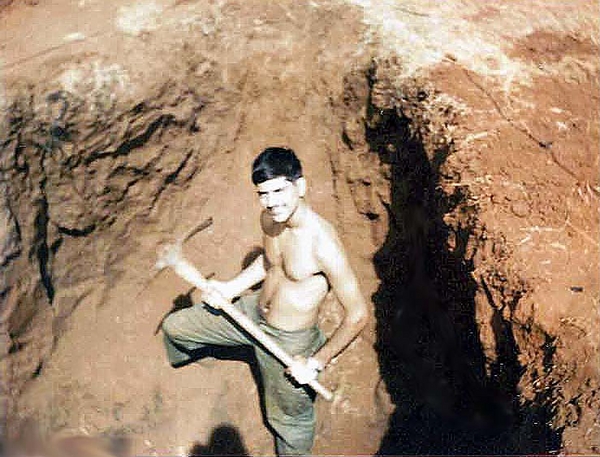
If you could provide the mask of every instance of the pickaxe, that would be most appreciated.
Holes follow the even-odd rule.
[[[252,320],[225,298],[216,293],[211,295],[216,302],[208,304],[222,310],[228,315],[241,327],[251,335],[266,349],[286,367],[290,367],[295,361],[292,356],[287,353],[270,337],[261,330]],[[189,262],[183,257],[180,244],[171,244],[165,246],[160,253],[156,266],[160,270],[169,267],[173,269],[176,274],[200,290],[208,290],[210,287],[208,282],[204,276]],[[307,384],[326,399],[330,401],[333,397],[333,393],[323,386],[315,379]]]

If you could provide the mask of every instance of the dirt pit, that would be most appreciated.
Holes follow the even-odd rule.
[[[271,455],[273,440],[263,421],[253,359],[246,351],[218,353],[177,371],[167,365],[158,328],[164,314],[185,299],[190,287],[171,273],[155,274],[156,246],[191,234],[183,249],[201,271],[225,278],[235,275],[259,245],[258,206],[247,172],[252,159],[266,145],[294,147],[305,164],[310,204],[338,228],[371,306],[371,324],[322,376],[322,382],[336,391],[333,403],[319,400],[315,454],[539,454],[600,452],[598,346],[598,227],[598,31],[593,5],[579,1],[568,8],[553,3],[480,5],[476,2],[313,2],[309,4],[220,1],[210,2],[55,2],[0,3],[1,86],[0,281],[1,432],[5,453],[73,455]],[[329,335],[343,318],[335,297],[327,297],[319,320]],[[50,18],[57,27],[40,28]]]

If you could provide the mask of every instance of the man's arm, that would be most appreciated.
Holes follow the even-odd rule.
[[[237,276],[230,280],[225,282],[227,288],[232,294],[231,298],[238,296],[246,290],[264,280],[266,276],[265,259],[264,254],[260,254],[249,266],[240,272]]]
[[[266,278],[268,257],[263,253],[256,258],[252,263],[231,280],[227,281],[210,280],[209,283],[213,288],[216,291],[229,301],[240,295],[246,290],[262,281]],[[265,244],[266,235],[272,235],[273,227],[273,222],[268,218],[267,213],[263,211],[260,217],[260,222],[263,233],[263,244]],[[204,301],[210,293],[210,291],[197,291],[192,294],[192,298],[194,302]]]
[[[265,279],[266,275],[265,260],[264,254],[261,254],[246,268],[239,273],[236,277],[228,281],[208,280],[209,285],[221,294],[225,298],[229,301],[238,296],[251,287]],[[196,302],[198,298],[201,301],[211,291],[198,291],[199,296],[192,295],[192,299]]]
[[[337,355],[341,352],[355,339],[366,324],[368,319],[367,305],[359,287],[357,279],[350,265],[341,242],[335,233],[325,233],[319,243],[317,255],[322,271],[327,277],[333,291],[344,309],[345,313],[343,320],[328,341],[313,357],[324,367]]]

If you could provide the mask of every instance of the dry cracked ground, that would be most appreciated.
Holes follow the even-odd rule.
[[[184,302],[190,286],[170,272],[155,273],[156,249],[164,241],[185,239],[184,252],[203,272],[225,278],[235,275],[259,247],[258,206],[248,175],[251,159],[266,145],[294,147],[305,164],[310,203],[339,230],[371,307],[371,324],[322,376],[322,382],[336,391],[332,403],[319,399],[315,454],[587,454],[600,452],[599,335],[599,25],[597,1],[358,0],[264,1],[216,0],[0,0],[0,437],[4,454],[78,456],[273,454],[273,440],[263,421],[253,361],[247,351],[217,353],[176,371],[166,364],[158,328],[165,313]],[[327,298],[319,319],[329,335],[343,316],[334,296]]]

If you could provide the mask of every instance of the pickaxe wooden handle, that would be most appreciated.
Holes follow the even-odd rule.
[[[224,297],[220,297],[217,303],[211,304],[216,308],[221,309],[226,313],[239,325],[250,334],[274,356],[288,368],[296,361],[286,352],[270,337],[261,330],[256,324]],[[175,272],[179,276],[201,290],[207,290],[209,286],[208,282],[196,268],[182,256],[180,247],[176,245],[169,245],[164,248],[156,265],[160,269],[171,267]],[[307,384],[327,400],[331,401],[333,397],[332,392],[327,389],[316,380],[314,380]]]

